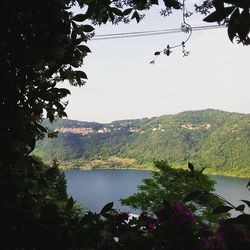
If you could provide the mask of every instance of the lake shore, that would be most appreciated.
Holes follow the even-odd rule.
[[[136,160],[130,159],[123,159],[116,157],[114,157],[106,160],[100,159],[89,161],[85,161],[81,160],[77,161],[76,160],[72,161],[66,161],[58,162],[59,166],[60,169],[65,170],[71,170],[75,169],[84,170],[103,169],[118,170],[135,170],[152,171],[156,171],[156,170],[153,165],[154,164],[139,164],[134,161]],[[250,172],[248,173],[237,173],[230,171],[230,170],[226,172],[224,171],[215,171],[215,169],[208,168],[204,170],[204,174],[216,176],[222,176],[238,178],[246,178],[244,179],[250,178]],[[183,165],[177,164],[170,165],[174,168],[180,168],[187,169],[187,163],[186,165],[182,164]]]

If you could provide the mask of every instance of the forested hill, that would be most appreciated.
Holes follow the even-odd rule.
[[[199,111],[188,111],[173,115],[164,115],[159,117],[130,120],[121,120],[105,124],[92,122],[92,123],[66,119],[57,121],[51,125],[47,120],[45,123],[52,131],[58,131],[58,137],[52,139],[48,138],[38,142],[34,153],[46,160],[50,160],[55,158],[61,161],[77,160],[83,162],[89,162],[98,159],[125,159],[136,164],[147,164],[159,159],[167,159],[171,165],[181,164],[186,164],[188,161],[194,163],[198,167],[206,167],[211,172],[215,172],[223,174],[231,173],[237,175],[245,175],[250,176],[250,115],[226,112],[217,110],[208,109]]]

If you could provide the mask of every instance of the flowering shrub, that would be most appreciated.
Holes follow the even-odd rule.
[[[111,249],[123,250],[128,249],[161,250],[159,249],[178,250],[182,249],[187,250],[250,250],[250,215],[246,214],[242,210],[242,214],[235,218],[225,219],[220,222],[216,230],[213,230],[199,220],[198,216],[189,211],[186,206],[180,203],[176,203],[170,204],[165,202],[164,207],[156,212],[154,216],[149,216],[144,212],[136,218],[129,219],[128,213],[120,213],[112,209],[112,203],[109,204],[109,210],[106,210],[105,213],[101,212],[100,222],[105,224],[103,229],[108,230],[113,229],[109,232],[105,231],[102,235],[111,236],[104,241],[102,241],[103,245],[99,248],[95,246],[94,249],[108,249],[107,246]],[[222,208],[217,208],[214,213],[222,212]]]

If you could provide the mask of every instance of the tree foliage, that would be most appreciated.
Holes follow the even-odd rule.
[[[129,1],[118,0],[113,1],[105,0],[22,0],[2,0],[0,4],[0,35],[0,78],[2,82],[0,86],[0,111],[1,115],[0,126],[0,143],[1,147],[0,170],[1,201],[0,205],[1,223],[0,227],[3,249],[109,249],[109,242],[113,243],[116,221],[114,219],[106,221],[99,215],[90,213],[87,217],[81,215],[81,211],[75,207],[73,199],[66,196],[66,190],[64,178],[55,166],[49,167],[29,155],[34,149],[36,140],[43,137],[47,133],[47,129],[41,125],[43,114],[51,121],[66,116],[65,109],[67,104],[63,99],[70,93],[68,89],[59,87],[59,83],[67,81],[74,86],[83,86],[87,77],[86,73],[81,70],[83,60],[90,50],[85,44],[92,33],[94,29],[87,21],[97,24],[104,24],[109,21],[116,23],[133,19],[139,22],[143,16],[141,11],[148,9],[154,4],[158,4],[158,1],[133,0]],[[247,44],[245,36],[249,23],[249,3],[245,1],[247,5],[239,9],[239,13],[233,12],[230,36],[238,35],[242,43]],[[176,0],[163,0],[164,4],[169,11],[182,8],[181,3]],[[138,230],[139,237],[131,242],[140,244],[144,243],[144,235]],[[79,5],[82,9],[80,14],[74,14],[71,8],[75,5]],[[235,1],[228,4],[242,7],[241,2]],[[110,229],[111,234],[106,234],[106,228]],[[244,27],[238,25],[239,20]],[[135,240],[143,238],[139,243]],[[127,249],[119,245],[119,249]]]
[[[155,166],[158,171],[154,172],[153,177],[145,179],[142,184],[138,186],[138,192],[129,197],[121,200],[123,205],[127,205],[140,210],[151,214],[163,208],[165,202],[173,203],[181,201],[187,202],[187,207],[193,212],[202,218],[203,222],[212,225],[218,222],[221,218],[212,214],[213,209],[218,206],[223,204],[219,199],[212,195],[208,195],[214,190],[214,182],[211,180],[200,171],[195,170],[191,163],[188,164],[189,170],[171,168],[166,161],[156,161]],[[191,199],[186,196],[192,194],[196,197]]]

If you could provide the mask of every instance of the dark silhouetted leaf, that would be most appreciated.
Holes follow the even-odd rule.
[[[71,196],[68,200],[66,207],[67,212],[68,211],[72,209],[74,204],[74,201],[72,197]]]
[[[192,163],[188,162],[188,167],[190,170],[190,171],[194,172],[194,167]]]
[[[133,8],[127,8],[129,9],[125,9],[123,12],[123,15],[126,16],[128,15],[132,12]]]
[[[71,19],[77,22],[82,22],[86,20],[87,18],[88,17],[84,14],[79,14],[75,16]]]
[[[153,54],[156,56],[157,56],[161,54],[162,53],[158,51]]]
[[[220,206],[216,207],[213,211],[214,214],[217,214],[226,213],[231,210],[233,209],[233,207],[227,206]]]
[[[234,12],[232,14],[229,21],[228,28],[228,36],[231,41],[232,43],[235,36],[236,36],[237,30],[237,19],[239,18],[240,14],[239,10],[237,7]]]
[[[135,11],[132,16],[131,19],[134,19],[135,18],[138,24],[140,21],[140,17],[138,12],[136,11]]]
[[[205,18],[204,17],[203,21],[208,22],[219,22],[226,18],[226,17],[232,13],[235,8],[235,6],[230,6],[232,7],[228,7],[218,10],[217,10],[209,15]]]
[[[76,76],[76,77],[86,79],[88,79],[86,73],[82,71],[76,71],[74,72]]]
[[[121,9],[115,8],[110,8],[113,13],[118,16],[124,16],[123,11],[119,10]]]
[[[90,32],[94,31],[94,27],[90,25],[83,25],[82,28],[83,31],[86,32]]]
[[[240,211],[244,211],[245,207],[245,205],[243,204],[241,205],[239,205],[239,206],[235,208],[235,210]]]
[[[180,9],[181,8],[181,4],[176,0],[164,0],[165,6],[169,8]]]
[[[200,171],[200,173],[204,173],[203,172],[206,168],[207,167],[203,167]]]
[[[84,53],[88,53],[92,51],[89,49],[90,48],[85,45],[80,45],[76,47],[80,50],[80,51]]]
[[[72,45],[78,45],[84,41],[84,39],[82,38],[78,38],[73,40],[72,38],[73,42],[72,40]]]
[[[250,187],[250,180],[246,186],[246,188]]]
[[[243,202],[246,204],[247,204],[247,205],[250,209],[250,201],[246,200],[240,200]]]
[[[100,213],[103,214],[104,214],[112,210],[114,203],[112,202],[108,203],[102,208],[102,209]]]
[[[216,10],[219,10],[224,8],[224,4],[223,0],[213,0],[213,4]]]
[[[65,88],[61,88],[57,91],[61,93],[60,94],[64,97],[71,94],[71,92],[67,89]]]
[[[36,127],[41,131],[45,133],[47,133],[47,129],[43,126],[37,123],[36,122]]]
[[[248,0],[226,0],[223,2],[227,3],[237,6],[244,9],[245,8],[250,8],[250,1]]]

